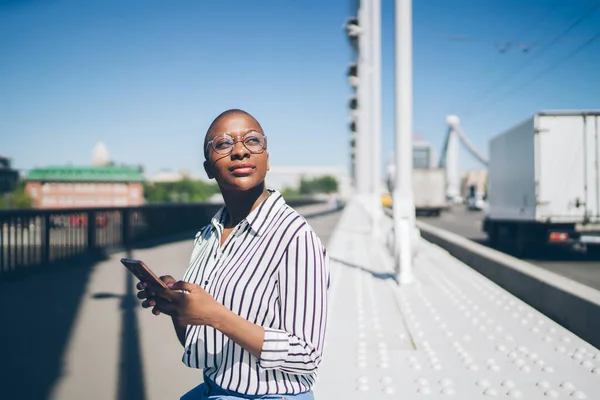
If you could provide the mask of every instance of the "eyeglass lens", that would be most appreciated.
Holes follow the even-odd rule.
[[[243,144],[251,153],[259,153],[263,151],[266,145],[266,140],[264,136],[255,132],[248,132],[242,139]],[[227,154],[232,151],[236,141],[229,134],[223,134],[214,138],[212,142],[212,146],[217,153],[223,154]]]

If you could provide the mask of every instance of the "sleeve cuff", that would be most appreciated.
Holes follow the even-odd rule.
[[[286,361],[290,346],[290,334],[285,331],[267,328],[263,328],[265,332],[264,337],[263,346],[261,350],[260,358],[257,363],[260,368],[267,369],[275,369],[281,367]]]

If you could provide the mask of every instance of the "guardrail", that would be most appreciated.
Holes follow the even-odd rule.
[[[69,261],[78,257],[99,254],[112,248],[134,246],[148,241],[182,233],[195,231],[209,222],[211,217],[217,212],[222,204],[210,203],[150,204],[138,207],[96,208],[41,210],[36,209],[0,211],[0,279],[33,271],[42,267],[46,268],[53,264]],[[286,198],[287,203],[294,207],[322,203],[322,199],[311,198]]]

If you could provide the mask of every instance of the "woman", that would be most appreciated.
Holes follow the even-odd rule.
[[[208,130],[204,143],[205,157],[204,167],[209,178],[216,180],[226,204],[196,236],[189,266],[181,282],[169,276],[161,277],[172,290],[164,290],[140,281],[138,297],[144,299],[142,305],[157,315],[163,313],[171,316],[177,336],[184,347],[183,361],[188,367],[203,369],[204,382],[181,399],[313,399],[312,389],[322,357],[327,320],[329,277],[328,256],[318,237],[305,220],[286,204],[280,193],[265,188],[265,176],[269,169],[266,137],[259,123],[249,114],[241,110],[228,110],[217,117]]]

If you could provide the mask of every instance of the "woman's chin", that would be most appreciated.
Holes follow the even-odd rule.
[[[250,177],[241,177],[233,180],[234,181],[227,182],[227,184],[223,186],[228,190],[232,191],[245,192],[257,188],[258,186],[262,186],[263,182],[258,182]]]

